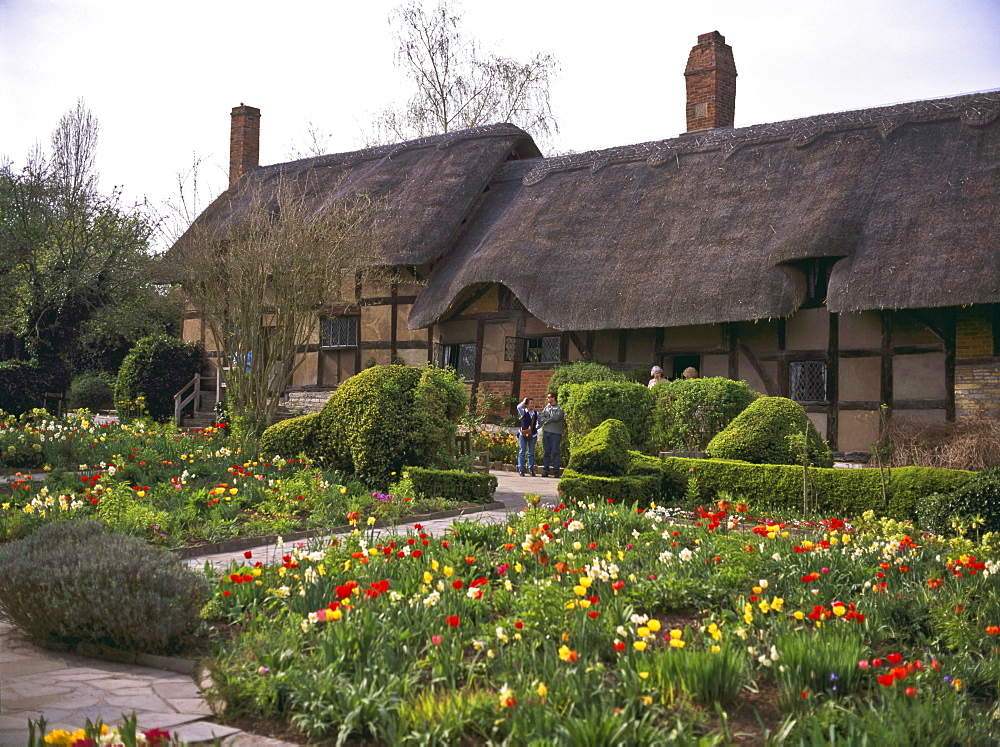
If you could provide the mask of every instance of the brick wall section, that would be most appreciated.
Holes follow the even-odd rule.
[[[481,415],[490,415],[503,418],[510,416],[512,408],[508,402],[512,391],[512,382],[498,382],[490,381],[480,383],[478,387],[477,412]]]
[[[554,370],[545,370],[527,369],[521,371],[521,380],[520,395],[521,399],[528,397],[534,398],[536,406],[539,410],[544,404],[549,380],[554,372]]]
[[[959,360],[964,359],[989,357],[993,355],[992,317],[990,306],[974,306],[969,308],[962,308],[957,310],[956,324],[956,356]]]
[[[259,165],[260,118],[262,113],[257,107],[242,105],[233,108],[231,114],[230,169],[230,185],[236,182],[243,174]]]
[[[955,380],[955,393],[956,415],[957,420],[988,417],[993,418],[1000,418],[1000,359],[996,359],[988,363],[964,364],[960,362],[956,365]]]
[[[698,44],[692,47],[685,72],[687,96],[686,103],[687,132],[722,127],[733,127],[735,114],[736,79],[737,73],[732,50],[718,30],[698,36]]]

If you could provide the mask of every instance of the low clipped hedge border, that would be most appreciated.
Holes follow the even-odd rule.
[[[566,498],[584,501],[597,500],[612,500],[617,503],[647,503],[660,499],[662,490],[662,475],[650,474],[629,475],[621,477],[607,477],[582,474],[571,469],[566,469],[557,487]]]
[[[917,467],[892,468],[888,491],[888,506],[884,505],[879,471],[875,469],[810,468],[810,479],[817,498],[816,507],[822,514],[843,516],[858,516],[868,510],[896,519],[916,519],[918,503],[933,493],[949,493],[959,489],[975,476],[975,472]],[[668,457],[663,462],[667,473],[686,483],[692,475],[696,475],[703,493],[712,496],[724,491],[741,500],[765,499],[772,506],[796,510],[802,507],[802,467],[789,465],[761,465],[729,460]]]
[[[470,473],[454,470],[435,470],[416,467],[405,467],[404,472],[412,481],[415,492],[429,498],[443,498],[448,500],[472,502],[482,504],[491,503],[498,484],[497,478],[489,474]]]

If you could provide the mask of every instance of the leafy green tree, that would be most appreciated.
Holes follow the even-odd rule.
[[[63,390],[72,374],[90,370],[113,372],[135,340],[152,331],[163,331],[177,315],[149,282],[150,257],[147,252],[151,226],[142,211],[124,206],[119,192],[100,193],[94,168],[98,125],[82,101],[64,115],[53,134],[49,156],[36,149],[19,171],[9,162],[0,165],[0,338],[0,357],[37,361],[44,369],[64,371],[51,385]]]

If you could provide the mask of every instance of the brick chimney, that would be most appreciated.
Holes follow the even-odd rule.
[[[688,132],[721,127],[733,127],[734,123],[737,72],[731,47],[725,43],[725,37],[716,31],[698,36],[698,43],[691,50],[685,71],[686,85],[686,115]]]
[[[260,109],[242,104],[232,109],[231,116],[230,167],[230,185],[234,184],[243,174],[259,165],[260,118],[261,114]]]

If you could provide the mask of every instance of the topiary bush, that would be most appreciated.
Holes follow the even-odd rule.
[[[548,390],[559,392],[560,387],[566,384],[582,384],[597,381],[622,381],[626,378],[621,372],[613,370],[606,366],[592,361],[578,360],[571,363],[558,366],[553,373],[548,384]]]
[[[186,568],[177,555],[152,547],[140,539],[107,533],[102,523],[95,521],[59,521],[44,526],[30,536],[0,548],[0,616],[20,629],[25,635],[42,644],[87,642],[137,652],[168,654],[182,652],[200,625],[199,613],[209,594],[209,584],[203,576]]]
[[[620,420],[608,419],[583,436],[573,450],[568,467],[578,473],[597,476],[618,477],[625,475],[629,468],[629,451],[632,444],[628,429]]]
[[[953,517],[964,519],[961,523],[969,527],[968,519],[978,517],[984,521],[979,530],[985,532],[1000,532],[1000,468],[993,468],[977,474],[951,495],[941,499],[945,519],[949,528]],[[893,469],[893,476],[899,470]]]
[[[71,384],[68,405],[70,410],[86,409],[92,412],[112,408],[114,403],[114,391],[113,386],[106,375],[91,373],[86,373],[75,378]]]
[[[202,372],[207,366],[207,358],[201,345],[164,334],[155,334],[140,339],[125,358],[118,373],[115,390],[115,401],[120,412],[127,415],[140,415],[134,404],[139,397],[143,397],[145,412],[158,421],[166,421],[174,416],[174,395],[198,373]]]
[[[571,452],[575,450],[580,440],[596,426],[608,419],[617,419],[627,427],[634,448],[646,452],[649,436],[649,429],[652,411],[652,395],[646,386],[632,382],[616,381],[601,381],[577,385],[565,385],[559,389],[560,403],[566,414],[566,430]]]
[[[315,452],[334,468],[355,474],[359,479],[377,489],[384,489],[395,473],[400,474],[403,465],[425,466],[441,466],[453,456],[457,422],[465,407],[465,394],[454,375],[441,370],[393,365],[377,365],[365,370],[344,382],[332,395],[320,413]]]
[[[414,392],[414,414],[413,447],[419,465],[445,468],[453,465],[455,452],[454,446],[458,423],[465,411],[468,396],[456,372],[450,369],[429,367],[422,370]]]
[[[708,443],[706,450],[712,458],[738,460],[759,464],[802,464],[802,458],[793,446],[792,439],[806,432],[810,465],[821,467],[833,467],[832,453],[801,405],[789,399],[780,397],[761,397],[752,403],[730,422],[728,426]]]
[[[311,457],[316,450],[316,440],[320,417],[318,413],[314,413],[281,421],[265,429],[260,438],[260,453],[262,457],[267,458],[278,456],[293,458],[304,452]]]
[[[672,381],[663,381],[651,389],[654,405],[651,441],[652,451],[704,450],[712,438],[719,433],[760,395],[749,388],[745,381],[736,381],[721,377],[679,379]]]

